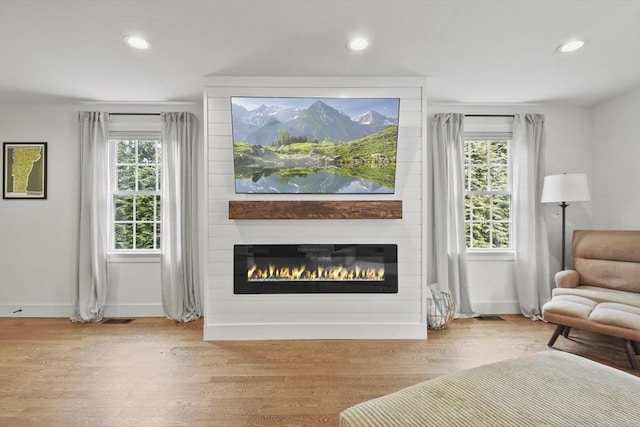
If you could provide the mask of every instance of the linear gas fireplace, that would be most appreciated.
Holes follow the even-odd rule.
[[[299,244],[297,245],[234,245],[234,294],[315,293],[398,293],[397,264],[397,245],[391,244]]]

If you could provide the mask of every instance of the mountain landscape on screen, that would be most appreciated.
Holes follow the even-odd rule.
[[[263,98],[231,97],[231,103],[236,193],[393,193],[395,185],[399,100],[395,98]]]

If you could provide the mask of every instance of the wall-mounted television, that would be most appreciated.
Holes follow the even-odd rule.
[[[231,98],[232,130],[235,184],[235,193],[297,193],[320,194],[353,194],[368,193],[391,194],[395,193],[396,164],[398,136],[399,98],[237,97]]]

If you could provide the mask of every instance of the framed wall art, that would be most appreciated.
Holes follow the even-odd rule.
[[[47,199],[47,142],[3,142],[3,199]]]

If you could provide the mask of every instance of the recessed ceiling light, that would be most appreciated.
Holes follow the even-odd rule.
[[[357,37],[352,39],[348,41],[348,47],[352,50],[358,51],[363,50],[367,48],[369,44],[367,40],[366,39],[361,37]]]
[[[141,37],[137,36],[126,36],[124,39],[126,43],[135,48],[140,49],[148,49],[150,46],[150,42],[147,40]]]
[[[558,47],[558,51],[562,52],[563,53],[567,53],[572,52],[581,48],[584,46],[584,41],[580,40],[574,40],[564,43]]]

